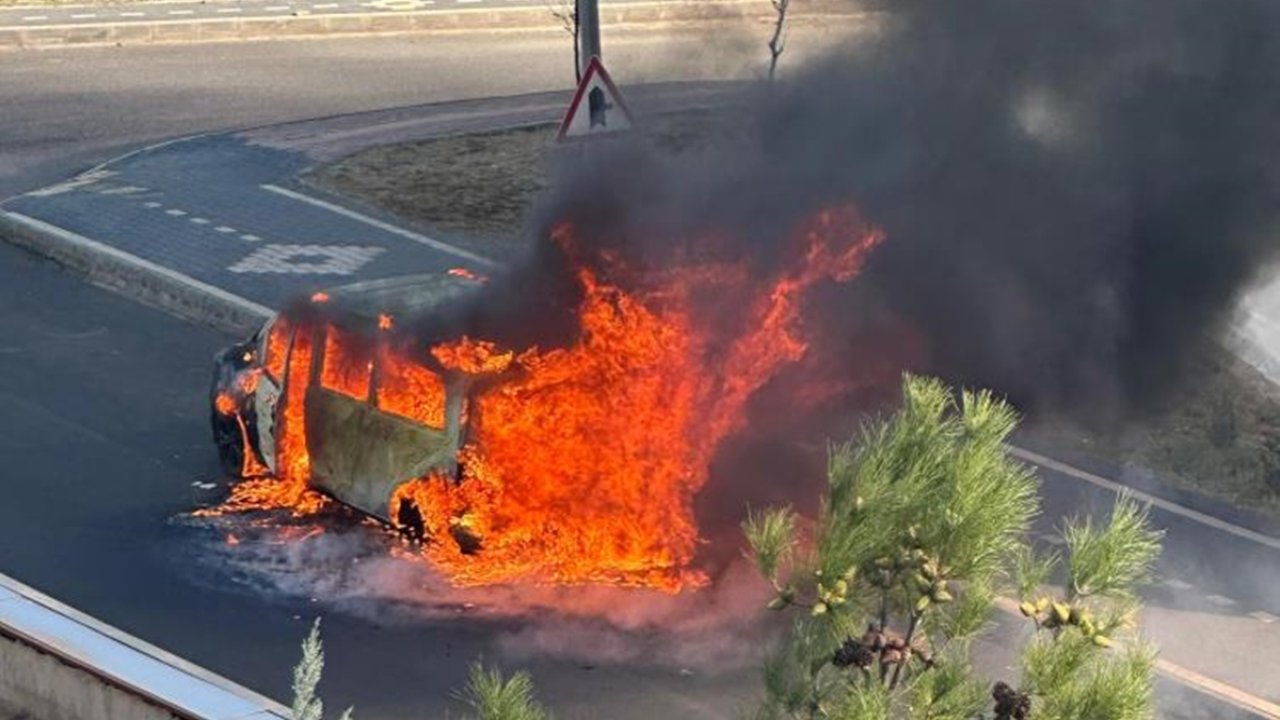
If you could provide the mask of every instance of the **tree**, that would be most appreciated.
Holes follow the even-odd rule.
[[[575,77],[577,82],[581,82],[581,70],[580,53],[578,0],[547,0],[547,6],[553,17],[559,21],[564,29],[573,39]]]
[[[308,635],[302,643],[302,658],[293,671],[293,698],[291,716],[294,720],[323,720],[323,702],[315,693],[323,672],[324,662],[324,652],[319,633],[320,619],[316,618]],[[344,711],[338,720],[353,720],[353,707]]]
[[[468,684],[459,697],[476,713],[474,720],[551,720],[551,716],[533,697],[533,685],[531,677],[526,672],[518,672],[506,680],[498,669],[486,669],[481,663],[474,663],[471,668]]]
[[[987,392],[964,392],[959,400],[939,381],[908,376],[904,381],[902,408],[889,419],[865,427],[857,441],[830,448],[827,493],[809,538],[802,544],[799,518],[788,508],[749,513],[743,524],[758,569],[777,591],[770,608],[793,613],[789,634],[766,660],[761,718],[963,720],[974,718],[1068,720],[1137,720],[1151,716],[1154,654],[1140,643],[1121,650],[1112,639],[1130,633],[1137,604],[1134,588],[1146,577],[1159,550],[1160,534],[1149,529],[1146,514],[1128,496],[1119,498],[1108,524],[1099,527],[1088,519],[1068,521],[1063,531],[1068,557],[1038,555],[1027,546],[1026,535],[1039,504],[1033,474],[1006,454],[1004,443],[1018,421],[1013,409]],[[990,687],[970,668],[970,642],[988,627],[991,614],[1002,592],[1017,594],[1021,611],[1035,626],[1023,651],[1021,683],[1016,688],[1001,681]],[[1065,590],[1058,595],[1043,589],[1056,569],[1066,572]]]
[[[785,48],[785,22],[791,0],[771,0],[776,17],[774,30],[768,45],[770,53],[769,80],[774,80],[778,61]]]

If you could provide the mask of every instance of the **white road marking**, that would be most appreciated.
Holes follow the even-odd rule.
[[[127,186],[112,187],[98,191],[101,195],[130,195],[148,191],[145,187],[125,185]]]
[[[454,0],[460,4],[470,4],[482,2],[482,0]]]
[[[187,214],[186,211],[181,210],[176,208],[164,211],[169,215],[177,217],[183,216]]]
[[[210,220],[200,217],[193,217],[188,220],[194,224],[201,225],[205,225],[210,224]]]
[[[1010,454],[1026,462],[1053,470],[1106,489],[1118,494],[1124,492],[1139,501],[1239,537],[1273,549],[1280,550],[1280,539],[1233,524],[1221,519],[1129,487],[1122,484],[1082,470],[1025,449],[1010,445],[1008,447]]]
[[[1237,602],[1233,599],[1221,595],[1211,594],[1204,597],[1205,599],[1212,603],[1221,607],[1231,607],[1237,605]]]
[[[69,16],[72,19],[91,19],[97,17],[97,13],[76,13]]]
[[[1280,620],[1280,618],[1265,611],[1258,611],[1249,613],[1249,616],[1266,624],[1270,624]]]
[[[263,8],[264,11],[272,12],[287,11],[291,9],[287,6],[271,6]]]
[[[236,306],[249,313],[266,319],[276,314],[269,308],[144,259],[46,222],[14,212],[0,210],[5,215],[10,219],[69,243],[112,258],[142,270],[182,284]]]
[[[261,237],[251,234],[240,234],[240,239],[245,241],[252,242],[256,242],[261,241]]]
[[[192,10],[171,10],[167,13],[170,15],[194,15],[196,11]]]
[[[148,14],[146,12],[134,11],[124,12],[119,13],[119,17],[144,17]]]
[[[48,16],[42,15],[35,16],[24,16],[21,20],[29,22],[40,21],[44,21],[48,19]]]
[[[1162,581],[1163,585],[1171,589],[1182,591],[1186,591],[1192,589],[1193,586],[1191,584],[1176,578],[1167,578]]]
[[[384,247],[374,246],[281,245],[269,244],[262,247],[227,268],[232,273],[351,275],[385,251]]]
[[[266,184],[260,186],[262,189],[330,211],[433,248],[439,251],[461,257],[488,268],[500,268],[500,264],[492,260],[429,237],[390,224],[334,204],[274,185]]]
[[[227,226],[218,226],[213,229],[217,232],[222,233],[234,233],[235,229],[231,227]]]
[[[331,9],[340,7],[338,3],[325,3],[323,4],[314,4],[310,7],[313,9]]]
[[[163,206],[160,202],[151,201],[143,203],[144,207],[152,209],[159,208]]]

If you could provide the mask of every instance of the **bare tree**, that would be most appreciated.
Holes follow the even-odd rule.
[[[768,44],[770,52],[769,80],[774,80],[778,61],[785,48],[785,27],[786,17],[791,0],[770,0],[776,13],[776,21],[773,34]]]
[[[560,21],[565,31],[569,33],[573,40],[574,56],[573,60],[575,75],[577,82],[581,82],[580,46],[578,21],[579,15],[578,0],[548,0],[547,5],[553,17]]]

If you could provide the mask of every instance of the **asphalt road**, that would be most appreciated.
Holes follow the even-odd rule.
[[[474,35],[392,36],[109,48],[76,48],[4,53],[0,62],[0,199],[61,180],[134,147],[181,136],[338,114],[448,100],[570,89],[573,84],[571,43],[564,33]],[[766,60],[764,27],[738,33],[720,26],[712,33],[690,29],[655,31],[606,30],[603,40],[611,73],[619,83],[752,77]],[[843,28],[796,27],[787,54],[797,63],[845,34]]]
[[[12,7],[0,6],[0,27],[33,27],[49,25],[84,25],[108,23],[130,23],[264,17],[271,18],[296,15],[383,13],[452,8],[465,9],[480,9],[498,7],[548,7],[544,0],[214,0],[111,4],[56,5]],[[634,2],[638,0],[603,0],[607,3]]]
[[[6,245],[0,248],[0,457],[5,457],[6,501],[0,504],[0,554],[6,572],[102,619],[271,696],[285,698],[297,644],[311,616],[324,615],[329,663],[324,690],[334,704],[356,703],[365,717],[439,716],[450,703],[450,690],[462,684],[467,662],[484,655],[533,669],[541,693],[566,717],[723,717],[758,685],[748,662],[752,643],[735,628],[708,632],[696,614],[758,604],[744,586],[683,607],[649,599],[632,608],[615,595],[585,594],[579,600],[608,605],[615,624],[634,627],[653,618],[682,626],[697,640],[668,646],[648,633],[617,632],[593,622],[495,618],[482,611],[436,607],[424,615],[420,602],[435,602],[412,565],[373,564],[381,534],[331,517],[322,539],[280,542],[287,530],[255,528],[249,521],[194,521],[184,515],[217,494],[192,483],[220,483],[208,438],[205,391],[210,353],[233,339],[106,293]],[[1267,588],[1231,581],[1231,567],[1248,567],[1262,579],[1276,577],[1274,555],[1159,513],[1156,521],[1172,530],[1163,577],[1195,558],[1197,592],[1236,593],[1235,608],[1188,605],[1167,587],[1153,588],[1149,618],[1179,613],[1172,636],[1204,648],[1205,670],[1221,677],[1223,654],[1234,663],[1231,647],[1271,653],[1279,627],[1243,615],[1266,599]],[[1045,532],[1066,511],[1107,507],[1107,494],[1054,473],[1047,473]],[[1164,682],[1162,692],[1168,718],[1225,718],[1240,716],[1222,704]],[[1274,656],[1256,657],[1231,680],[1273,697]],[[343,571],[344,564],[370,563],[367,571]],[[240,544],[228,548],[224,534],[237,533]],[[501,602],[528,605],[530,598],[509,598]]]
[[[720,717],[754,686],[754,673],[730,661],[734,637],[671,650],[673,662],[622,665],[551,657],[627,657],[633,638],[582,625],[567,633],[549,625],[418,616],[403,608],[421,589],[417,576],[386,567],[336,578],[318,570],[337,558],[356,563],[368,558],[361,542],[275,543],[269,531],[255,540],[261,550],[250,563],[220,562],[226,529],[182,520],[182,514],[208,497],[191,483],[215,480],[216,465],[208,444],[204,393],[209,355],[231,339],[104,293],[5,246],[0,246],[0,448],[8,496],[0,506],[0,553],[5,571],[113,624],[275,697],[287,696],[288,672],[309,616],[325,613],[330,665],[325,687],[335,705],[356,702],[365,717],[437,716],[465,674],[465,662],[480,655],[510,657],[533,669],[541,690],[568,717],[618,717]],[[179,135],[430,101],[565,88],[569,77],[563,36],[503,36],[501,43],[477,38],[363,38],[172,47],[64,50],[7,54],[0,78],[0,197],[52,182],[127,148]],[[1276,553],[1175,516],[1156,516],[1172,533],[1147,618],[1194,660],[1198,646],[1205,671],[1276,700],[1277,633]],[[758,37],[717,37],[713,53],[697,33],[607,35],[610,66],[621,82],[748,76],[759,65]],[[1045,535],[1063,513],[1107,507],[1109,495],[1067,477],[1047,472]],[[1166,686],[1169,717],[1231,717],[1220,704],[1194,702]],[[825,33],[814,43],[792,37],[798,54],[818,48]],[[395,598],[382,597],[364,581],[396,588]],[[622,623],[638,620],[615,608]]]
[[[328,665],[323,689],[333,705],[355,703],[365,718],[441,717],[472,659],[499,654],[498,643],[518,632],[510,622],[452,619],[406,621],[390,601],[313,604],[304,592],[330,581],[321,573],[303,582],[303,594],[263,588],[258,580],[290,568],[301,573],[307,562],[280,556],[257,570],[210,563],[210,526],[183,519],[183,514],[211,497],[192,482],[217,481],[217,464],[208,439],[206,390],[211,353],[233,339],[99,290],[11,247],[0,247],[0,457],[4,457],[4,498],[0,505],[0,567],[7,573],[101,619],[273,697],[288,699],[289,672],[310,618],[323,613]],[[733,702],[725,697],[750,689],[752,672],[688,676],[677,667],[595,666],[529,657],[521,664],[535,671],[543,695],[554,700],[567,717],[596,717],[603,700],[619,708],[610,718],[715,717]],[[355,535],[378,536],[357,528]]]

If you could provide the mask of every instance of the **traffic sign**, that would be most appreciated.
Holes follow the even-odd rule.
[[[598,56],[593,56],[589,62],[575,95],[561,124],[558,139],[581,137],[625,131],[633,126],[631,115],[620,93],[602,64]]]

